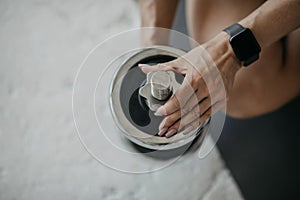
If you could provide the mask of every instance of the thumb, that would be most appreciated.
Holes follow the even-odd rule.
[[[167,71],[173,69],[166,63],[161,63],[159,64],[154,65],[142,64],[138,64],[138,66],[143,72],[147,74],[147,73],[151,72],[160,71]]]

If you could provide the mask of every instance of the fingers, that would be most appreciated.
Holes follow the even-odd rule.
[[[221,99],[223,100],[218,101],[211,106],[202,114],[201,114],[200,118],[198,118],[193,121],[189,124],[185,125],[185,127],[190,126],[194,127],[193,128],[193,129],[197,128],[202,124],[209,118],[217,112],[221,110],[221,109],[225,107],[226,103],[225,99]],[[169,127],[172,128],[174,127]]]
[[[197,119],[201,118],[201,115],[205,113],[205,111],[209,109],[210,107],[210,101],[207,97],[199,106],[197,105],[188,113],[182,117],[180,111],[178,111],[169,116],[166,117],[162,122],[159,127],[159,130],[162,130],[159,135],[161,136],[165,134],[166,137],[169,137],[175,134],[177,131],[182,130],[183,127],[185,127]],[[167,131],[167,129],[170,130],[176,130],[175,132],[173,131]]]
[[[211,109],[209,109],[200,116],[198,109],[195,109],[189,113],[185,116],[179,121],[178,121],[173,125],[170,127],[169,128],[165,135],[165,137],[169,138],[170,137],[177,133],[177,132],[185,127],[184,132],[182,133],[187,134],[196,128],[207,119],[210,117],[210,112],[207,111]],[[181,125],[184,124],[186,125]]]
[[[226,98],[225,98],[221,99],[222,100],[216,102],[211,108],[211,115],[215,114],[217,112],[222,110],[223,112],[224,110],[224,109],[226,106],[227,101]]]
[[[199,128],[200,125],[204,123],[205,123],[206,120],[210,118],[208,117],[211,117],[212,113],[211,112],[211,108],[209,108],[200,118],[196,119],[186,126],[190,129],[186,129],[185,127],[183,134],[185,134],[185,135],[190,133],[192,131],[198,128]]]
[[[182,112],[178,111],[174,113],[172,113],[172,114],[165,117],[162,121],[159,126],[159,130],[161,130],[165,128],[168,128],[181,118],[181,113]]]
[[[201,104],[193,109],[179,120],[173,125],[169,127],[172,128],[177,129],[179,131],[183,129],[183,128],[191,123],[195,120],[201,118],[204,114],[210,107],[210,103],[208,99],[206,99],[205,102],[209,102],[205,105]],[[203,110],[201,114],[200,108],[200,107],[204,107],[201,110]]]
[[[190,112],[194,112],[193,114],[195,115],[194,118],[199,118],[201,114],[202,114],[211,106],[211,102],[209,98],[206,98],[198,105],[199,102],[190,105],[186,105],[184,109],[176,111],[170,115],[166,116],[159,126],[159,130],[170,127],[182,118],[186,118],[186,115],[190,113]],[[179,130],[179,126],[178,125],[177,130]],[[196,111],[199,111],[197,114]],[[185,112],[182,111],[185,110]],[[190,101],[189,103],[191,103]]]
[[[199,80],[197,84],[190,84],[193,82],[193,78],[189,75],[187,73],[187,75],[184,79],[182,84],[175,93],[173,97],[167,101],[164,105],[157,110],[155,114],[158,116],[168,115],[177,111],[184,107],[188,101],[191,101],[191,99],[195,102],[192,106],[196,105],[198,102],[206,96],[208,96],[208,93],[206,85],[203,79],[199,78]],[[195,95],[195,90],[197,94]],[[201,76],[200,74],[197,75]]]
[[[147,73],[151,72],[160,71],[164,71],[171,70],[171,67],[170,69],[169,65],[163,63],[161,64],[154,65],[142,64],[138,64],[138,68],[139,66],[140,68],[143,72],[147,74]]]
[[[164,120],[160,123],[159,130],[160,130],[166,127],[169,127],[181,118],[194,109],[200,109],[200,115],[204,113],[211,105],[223,98],[222,93],[217,93],[217,91],[213,91],[211,95],[206,95],[208,94],[204,91],[207,89],[203,89],[199,88],[196,92],[196,93],[191,96],[185,104],[183,103],[179,104],[176,98],[175,97],[176,101],[172,104],[169,104],[173,106],[174,107],[168,108],[167,106],[166,110],[160,111],[164,113],[163,114],[167,115]],[[174,106],[178,106],[176,111],[172,112],[168,112],[172,109],[176,107]],[[159,109],[165,109],[165,105]],[[157,115],[158,110],[155,114]]]
[[[187,102],[194,102],[188,105],[193,106],[199,103],[204,98],[209,96],[211,92],[217,88],[218,88],[216,84],[220,81],[216,78],[217,79],[211,78],[210,79],[203,77],[207,75],[203,75],[199,72],[194,70],[192,70],[188,73],[187,73],[182,84],[178,89],[173,97],[167,101],[164,105],[157,110],[155,114],[158,116],[169,115],[177,111],[178,110],[186,108],[189,110],[187,110],[188,112],[191,108],[186,106]],[[185,109],[181,112],[185,113]]]
[[[165,134],[166,137],[170,137],[177,133],[179,131],[183,130],[183,134],[187,134],[191,132],[193,130],[199,127],[199,125],[203,123],[210,117],[218,111],[225,107],[226,103],[226,100],[224,99],[218,101],[211,106],[211,102],[209,98],[207,98],[197,106],[179,120],[175,120],[177,121],[171,125],[171,121],[175,119],[174,118],[178,117],[178,113],[177,112],[172,115],[165,118],[162,123],[160,127],[160,131],[161,130],[159,135],[162,136]]]
[[[158,116],[169,115],[179,110],[185,106],[188,101],[192,101],[190,99],[192,98],[194,102],[194,104],[192,106],[196,105],[199,101],[199,98],[195,98],[195,90],[197,90],[197,86],[193,87],[190,85],[188,77],[185,77],[185,78],[182,84],[171,98],[162,106],[156,111],[155,115]],[[206,96],[207,95],[206,92],[200,94],[200,92],[199,90],[198,96],[200,97],[204,95]],[[198,89],[201,90],[202,92],[202,89]],[[202,86],[199,87],[202,88]]]
[[[176,59],[168,62],[156,64],[157,65],[140,64],[138,64],[138,65],[144,73],[147,73],[155,71],[165,71],[169,70],[182,74],[186,74],[187,70],[190,66],[190,65],[186,60],[181,57],[180,57]]]

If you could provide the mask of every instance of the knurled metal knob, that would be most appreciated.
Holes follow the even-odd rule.
[[[151,72],[147,74],[147,76],[146,83],[139,90],[139,94],[146,99],[146,102],[151,111],[155,111],[169,99],[177,90],[180,86],[180,84],[176,81],[175,74],[173,71],[159,71],[155,72]]]
[[[153,73],[150,80],[151,90],[151,95],[156,99],[161,101],[166,100],[167,100],[171,93],[172,93],[171,88],[172,90],[171,78],[169,73],[165,71],[158,71]]]

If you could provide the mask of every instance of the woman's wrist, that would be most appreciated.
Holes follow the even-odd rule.
[[[238,59],[235,54],[230,44],[229,40],[229,36],[226,32],[222,31],[216,36],[211,40],[204,44],[204,47],[206,50],[210,55],[212,59],[220,71],[225,72],[232,72],[236,73],[242,66],[242,64]]]

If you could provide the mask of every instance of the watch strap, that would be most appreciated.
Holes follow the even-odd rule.
[[[243,26],[237,23],[234,24],[224,29],[224,31],[228,33],[231,37],[239,33],[246,28],[243,27]]]
[[[247,67],[248,66],[254,62],[254,61],[258,60],[259,56],[258,54],[257,54],[253,56],[244,61],[243,62],[243,66]]]

